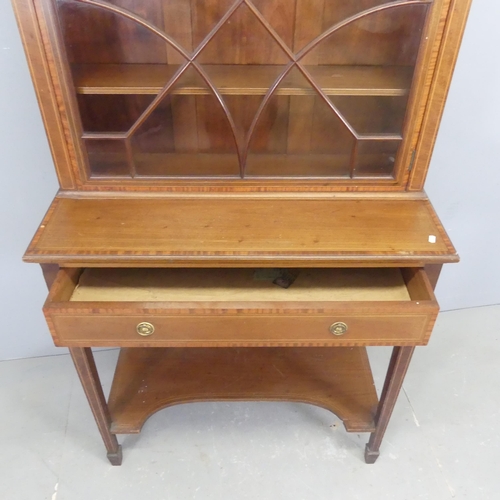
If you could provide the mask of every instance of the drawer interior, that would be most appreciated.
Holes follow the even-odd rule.
[[[416,287],[409,286],[413,274],[398,268],[360,268],[280,270],[274,269],[131,269],[109,268],[86,268],[81,274],[69,300],[75,302],[174,302],[195,301],[212,302],[274,301],[406,301],[422,299],[427,297],[412,297],[412,289]],[[288,283],[293,281],[287,289],[274,282],[278,279]]]
[[[182,269],[62,268],[59,272],[43,309],[57,345],[167,347],[291,346],[302,345],[393,345],[422,344],[427,341],[439,308],[425,271],[420,268],[376,268],[272,269]],[[284,288],[274,281],[294,277],[288,288]],[[145,336],[137,329],[145,323],[151,331]],[[332,327],[337,324],[344,327],[341,333],[332,332]]]

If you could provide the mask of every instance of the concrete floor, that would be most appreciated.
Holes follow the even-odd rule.
[[[102,443],[68,355],[1,362],[0,370],[0,500],[197,499],[294,499],[385,499],[500,499],[500,344],[499,339],[500,305],[450,312],[441,314],[429,346],[417,349],[384,441],[380,458],[375,465],[364,465],[363,450],[368,435],[347,434],[338,418],[326,411],[306,404],[272,403],[209,403],[182,405],[161,411],[152,417],[138,436],[120,436],[125,457],[121,467],[111,467],[107,461]],[[102,351],[95,354],[105,390],[109,390],[117,351]],[[390,349],[371,348],[370,353],[376,383],[380,388]]]

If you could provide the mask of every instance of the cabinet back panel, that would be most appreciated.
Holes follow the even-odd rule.
[[[149,95],[102,95],[96,94],[86,95],[78,94],[77,98],[79,106],[83,129],[86,132],[125,132],[130,129],[133,125],[152,102],[154,97]]]
[[[58,0],[59,7],[58,11],[69,62],[77,63],[167,63],[167,44],[147,29],[130,20],[106,10],[75,1]],[[145,2],[140,2],[133,0],[115,0],[111,2],[133,12],[135,7],[141,6],[137,13],[143,18],[158,26],[162,29],[163,21],[159,15],[161,11],[161,0],[149,0]]]
[[[396,65],[411,66],[415,64],[420,42],[421,33],[424,25],[427,9],[427,5],[405,5],[398,7],[376,12],[356,20],[335,32],[318,45],[309,54],[307,64],[356,65]],[[326,18],[321,31],[325,32],[335,23]],[[348,2],[352,4],[357,2]]]
[[[288,62],[289,58],[276,40],[261,23],[266,22],[291,51],[297,53],[311,42],[334,26],[369,9],[389,3],[383,0],[360,0],[347,2],[342,0],[252,0],[262,20],[245,4],[241,4],[220,28],[199,56],[199,62],[210,64],[282,64]],[[76,0],[57,0],[59,16],[69,60],[73,63],[180,63],[182,59],[174,48],[146,28],[123,16]],[[303,61],[308,64],[383,65],[414,65],[418,52],[421,32],[424,26],[427,4],[417,5],[404,5],[365,15],[341,28],[318,45]],[[236,2],[232,0],[107,0],[108,4],[121,8],[159,29],[189,53],[199,46],[213,31]]]

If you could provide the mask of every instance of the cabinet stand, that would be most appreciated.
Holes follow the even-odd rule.
[[[115,434],[138,432],[149,416],[167,406],[194,401],[299,401],[325,407],[342,419],[348,432],[371,432],[365,453],[366,463],[374,463],[415,347],[427,345],[440,307],[433,293],[442,265],[460,260],[423,188],[471,0],[366,0],[128,0],[124,2],[88,0],[12,0],[57,172],[60,189],[24,255],[24,261],[40,264],[50,292],[43,309],[55,346],[68,347],[111,462],[120,466],[123,454]],[[108,402],[104,397],[91,348],[121,347]],[[379,403],[365,347],[394,347]]]
[[[394,347],[388,369],[376,415],[375,417],[376,427],[375,431],[371,433],[369,441],[365,449],[365,462],[372,465],[377,459],[380,453],[379,449],[388,424],[403,383],[404,378],[408,368],[415,348],[413,347]]]
[[[107,451],[107,457],[112,465],[121,465],[122,461],[122,449],[117,440],[116,436],[110,432],[111,420],[107,404],[103,392],[92,352],[90,348],[70,348],[69,350],[82,385]]]
[[[105,399],[92,353],[91,348],[70,348],[71,355],[107,451],[107,456],[112,465],[121,465],[122,451],[115,434],[139,432],[145,420],[157,411],[171,405],[193,401],[221,401],[280,400],[309,402],[329,409],[342,419],[347,430],[351,432],[372,432],[365,451],[365,462],[372,465],[379,456],[379,449],[398,396],[415,347],[395,347],[389,365],[380,401],[376,409],[375,427],[370,416],[371,404],[376,403],[376,396],[368,390],[373,384],[367,365],[366,350],[359,348],[332,348],[326,351],[322,349],[264,348],[222,349],[212,349],[210,353],[205,349],[170,349],[170,356],[164,357],[164,348],[136,348],[122,350],[109,400],[111,412]],[[179,376],[172,380],[183,366],[190,369],[184,388]],[[303,371],[298,374],[286,368],[290,361],[299,363]],[[325,373],[330,363],[330,373]],[[143,383],[137,381],[140,374]],[[231,377],[238,380],[231,383]]]

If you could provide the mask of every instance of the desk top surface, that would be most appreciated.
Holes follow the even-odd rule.
[[[246,266],[319,267],[323,266],[418,265],[459,261],[456,252],[427,199],[305,198],[257,198],[227,197],[221,198],[177,196],[138,198],[79,198],[59,197],[55,199],[24,256],[25,261],[73,266],[202,267]]]

